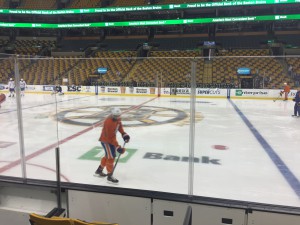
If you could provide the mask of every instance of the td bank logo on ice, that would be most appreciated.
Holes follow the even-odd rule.
[[[242,96],[243,95],[243,91],[241,90],[236,90],[236,96]]]
[[[100,157],[101,159],[105,154],[103,148],[99,146],[95,146],[97,147],[94,147],[90,150],[81,156],[80,155],[79,159],[86,160],[91,160],[100,161]],[[126,163],[133,155],[137,150],[138,149],[134,149],[126,148],[126,152],[125,153],[121,155],[119,162],[124,163]],[[117,157],[118,155],[120,153],[117,153]]]
[[[146,159],[157,160],[172,161],[179,162],[177,161],[184,162],[189,162],[189,157],[182,157],[175,155],[165,155],[161,153],[147,152],[144,156],[143,158]],[[195,163],[210,164],[217,165],[221,165],[220,160],[221,159],[213,159],[207,156],[202,156],[201,158],[195,157],[193,157],[192,161]]]

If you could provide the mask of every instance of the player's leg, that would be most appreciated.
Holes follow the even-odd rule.
[[[297,113],[299,109],[298,104],[299,103],[295,102],[294,109],[294,114],[291,116],[296,117],[297,115]]]
[[[6,95],[1,93],[0,94],[0,107],[1,109],[1,105],[6,99]]]
[[[103,156],[100,162],[100,164],[96,171],[95,170],[95,174],[97,174],[103,177],[108,175],[104,173],[103,170],[106,166],[107,162],[109,149],[109,145],[106,144],[101,142],[101,144],[104,150],[105,154],[104,158]]]
[[[116,150],[115,146],[111,145],[110,146],[110,156],[107,162],[107,180],[113,183],[118,183],[119,181],[114,176],[113,178],[114,167],[114,163],[116,155]]]
[[[7,97],[12,97],[13,89],[9,88],[9,96]]]
[[[107,174],[107,180],[113,183],[117,183],[119,182],[117,178],[116,180],[115,176],[114,178],[113,175],[114,159],[114,158],[112,159],[108,159],[107,168],[108,173]]]
[[[100,175],[98,176],[104,177],[108,175],[104,173],[103,170],[106,166],[107,158],[105,156],[101,159],[100,164],[96,171],[95,170],[95,174]]]
[[[283,94],[285,94],[285,98],[284,101],[287,101],[288,99],[288,94],[290,93],[286,92]]]

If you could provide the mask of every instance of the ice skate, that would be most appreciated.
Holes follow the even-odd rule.
[[[118,180],[111,175],[108,174],[107,179],[109,182],[115,183],[115,184],[119,182]]]
[[[95,172],[95,174],[96,176],[105,177],[108,175],[106,174],[102,171],[104,170],[99,167]]]

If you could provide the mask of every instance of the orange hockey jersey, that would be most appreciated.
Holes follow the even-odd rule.
[[[290,86],[288,85],[287,84],[284,88],[284,92],[285,92],[289,93],[290,91]]]
[[[99,141],[106,143],[111,144],[117,147],[119,145],[116,136],[118,130],[122,136],[125,134],[122,123],[120,118],[116,119],[118,120],[113,120],[111,116],[110,116],[106,118],[103,125],[102,132],[100,136]]]

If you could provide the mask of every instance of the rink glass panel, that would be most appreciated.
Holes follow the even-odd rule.
[[[22,177],[22,168],[20,163],[17,163],[17,166],[11,166],[16,162],[21,162],[20,141],[19,124],[20,120],[18,117],[19,113],[18,112],[17,101],[17,97],[20,102],[20,97],[13,93],[13,95],[9,93],[8,83],[11,78],[15,83],[16,79],[16,76],[14,72],[15,66],[16,58],[12,56],[2,55],[1,53],[0,57],[1,63],[0,78],[0,82],[1,88],[0,93],[5,94],[7,100],[1,104],[0,113],[1,113],[0,128],[1,132],[0,141],[1,149],[0,153],[1,163],[1,175],[6,176],[11,176]]]
[[[23,79],[27,84],[27,88],[25,89],[24,96],[21,96],[22,108],[22,118],[24,133],[24,143],[26,162],[26,177],[31,178],[45,180],[56,180],[56,161],[55,148],[58,143],[58,138],[56,114],[60,100],[52,93],[54,85],[58,84],[59,80],[58,59],[38,57],[22,58],[18,57],[18,62],[27,61],[27,66],[19,70],[20,79]],[[31,94],[39,87],[38,94]],[[32,84],[37,85],[39,86],[33,86]]]
[[[24,97],[8,98],[0,110],[5,122],[0,124],[2,142],[14,143],[2,149],[3,171],[0,175],[56,181],[56,161],[55,148],[59,149],[61,181],[104,186],[108,185],[105,178],[94,177],[94,173],[97,168],[104,153],[98,140],[101,132],[103,119],[108,116],[111,107],[118,106],[123,111],[122,118],[125,131],[131,136],[131,140],[125,147],[128,151],[120,158],[114,175],[120,182],[119,187],[211,197],[225,198],[239,200],[256,201],[260,190],[269,190],[276,179],[272,174],[273,168],[266,167],[263,161],[269,158],[253,135],[242,140],[244,132],[249,132],[249,128],[241,116],[241,112],[259,128],[261,122],[251,113],[254,106],[259,114],[265,112],[264,104],[251,104],[246,101],[211,98],[195,98],[193,90],[195,86],[205,92],[217,92],[221,89],[234,88],[238,90],[249,85],[255,88],[281,88],[281,84],[286,80],[295,86],[290,75],[284,73],[286,69],[278,67],[274,58],[258,57],[219,57],[212,60],[188,56],[184,57],[164,57],[157,56],[144,59],[135,58],[130,54],[120,53],[112,53],[112,55],[99,55],[94,58],[66,57],[62,58],[17,58],[19,73],[14,73],[15,59],[7,59],[9,67],[2,71],[2,83],[7,83],[9,77],[13,74],[16,80],[22,78],[29,84],[37,84],[43,87],[42,94],[27,94],[32,87],[26,90]],[[250,82],[238,80],[237,68],[250,68],[254,79]],[[63,86],[62,93],[52,93],[52,87]],[[268,137],[269,130],[263,127],[259,130],[264,137]],[[166,95],[157,99],[158,89]],[[123,140],[118,133],[119,144],[123,146]],[[22,113],[17,113],[18,105]],[[261,202],[268,203],[265,197]],[[132,98],[131,94],[141,96]],[[150,87],[147,94],[145,87]],[[277,74],[284,74],[283,78]],[[16,103],[19,98],[21,104]],[[24,137],[20,143],[20,136]],[[253,170],[255,164],[259,166]],[[114,57],[119,54],[123,57]],[[280,157],[285,158],[278,152]]]
[[[66,139],[68,140],[60,145],[61,155],[61,171],[71,182],[101,185],[108,185],[106,178],[95,177],[94,173],[100,164],[100,160],[104,155],[104,150],[98,140],[101,134],[103,121],[109,115],[111,107],[118,107],[123,111],[122,120],[125,132],[129,134],[132,139],[125,146],[127,152],[120,157],[114,175],[120,181],[119,186],[136,189],[163,191],[186,194],[188,193],[188,162],[187,158],[189,153],[189,114],[190,104],[188,99],[182,104],[171,98],[171,88],[164,87],[174,79],[180,80],[183,75],[182,83],[186,84],[190,80],[185,76],[191,71],[191,58],[148,58],[144,59],[132,57],[133,55],[120,52],[92,59],[81,59],[66,75],[65,79],[68,83],[71,94],[67,99],[73,99],[59,107],[59,116],[58,131],[60,141]],[[169,92],[168,98],[158,98],[158,86],[161,91]],[[120,145],[124,145],[121,135],[117,132],[117,139]],[[168,185],[180,179],[180,182],[175,186]],[[92,85],[89,91],[85,89],[86,84]],[[95,85],[97,90],[99,95],[95,95]],[[84,90],[86,94],[82,94],[78,90]],[[117,59],[116,55],[123,56]],[[139,96],[133,98],[133,94]]]

